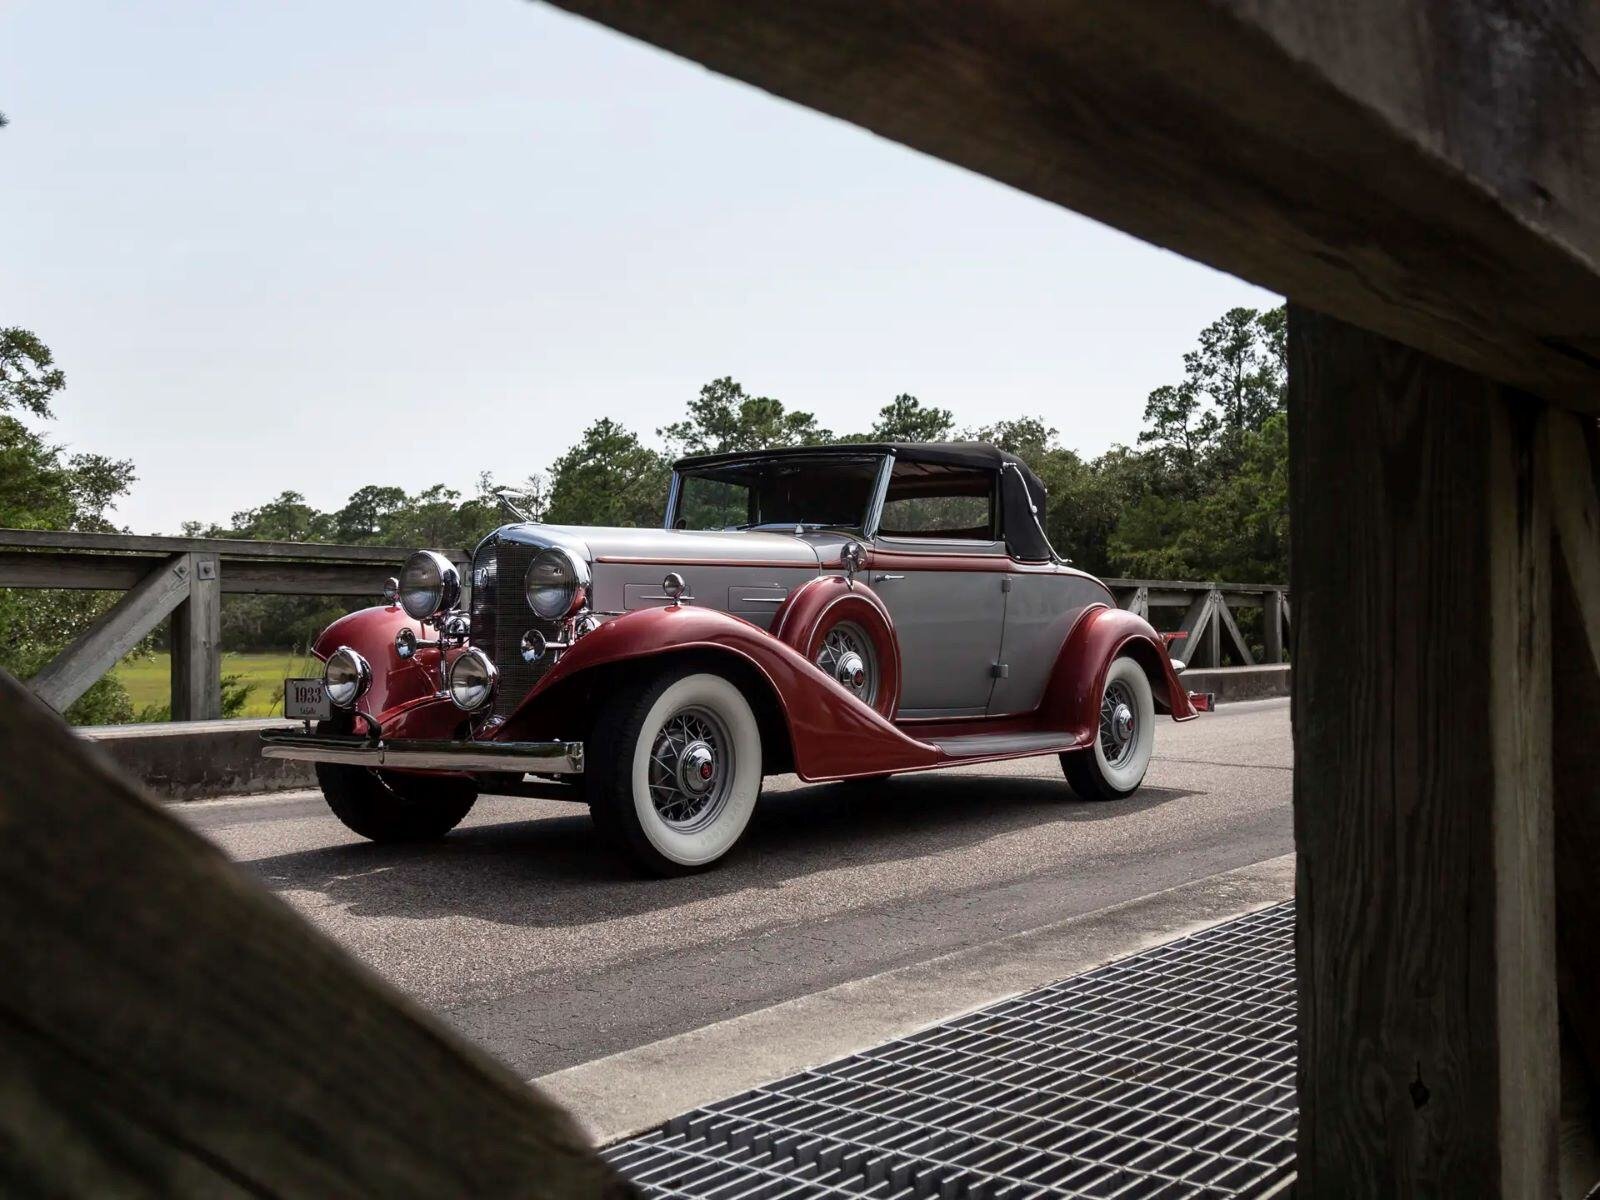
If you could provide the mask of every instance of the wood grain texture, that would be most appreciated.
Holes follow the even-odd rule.
[[[218,555],[210,553],[192,553],[187,556],[190,590],[187,599],[173,611],[170,632],[170,677],[171,719],[175,721],[212,720],[221,718],[221,608],[222,580]]]
[[[1265,594],[1263,607],[1264,654],[1267,663],[1279,663],[1285,661],[1283,631],[1283,594],[1279,591],[1271,591]]]
[[[394,1197],[620,1196],[624,1190],[561,1111],[388,988],[234,867],[210,844],[162,812],[12,679],[0,671],[0,962],[0,1193],[7,1195]]]
[[[46,705],[63,712],[188,598],[193,581],[189,556],[177,555],[154,566],[151,571],[31,678],[29,687]]]
[[[1242,665],[1255,665],[1255,660],[1248,643],[1240,630],[1224,597],[1219,593],[1216,602],[1216,612],[1220,628],[1226,635]]]
[[[1553,1194],[1559,1097],[1549,708],[1549,526],[1536,426],[1541,408],[1477,376],[1338,321],[1290,306],[1290,395],[1295,778],[1301,1051],[1298,1195],[1309,1197]]]
[[[392,547],[294,542],[171,537],[108,533],[0,528],[0,547],[11,549],[53,549],[155,554],[192,553],[214,553],[224,558],[318,560],[393,564],[397,568],[416,547]],[[467,552],[460,549],[440,550],[458,564],[467,561]]]
[[[1509,5],[1492,0],[1146,0],[1117,4],[1039,0],[819,0],[754,6],[735,0],[555,0],[563,7],[787,97],[1485,373],[1591,411],[1600,406],[1600,90],[1600,26],[1592,7],[1565,0]]]

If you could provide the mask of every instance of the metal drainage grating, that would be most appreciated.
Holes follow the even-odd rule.
[[[1000,1200],[1028,1197],[1203,1198],[1265,1195],[1293,1178],[1296,1128],[1296,1003],[1292,903],[1263,910],[907,1037],[675,1118],[658,1131],[612,1146],[605,1156],[649,1197],[754,1198],[846,1196]]]

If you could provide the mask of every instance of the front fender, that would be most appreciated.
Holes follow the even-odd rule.
[[[570,721],[571,685],[598,668],[638,661],[642,670],[669,653],[732,656],[744,664],[769,687],[787,730],[795,772],[807,781],[914,769],[934,764],[941,758],[937,748],[909,737],[849,693],[791,647],[751,623],[722,611],[688,606],[641,609],[613,618],[582,638],[558,660],[493,736],[497,740],[519,740],[534,733],[543,738]]]
[[[1198,714],[1171,664],[1171,660],[1160,636],[1144,618],[1122,609],[1098,605],[1088,609],[1071,630],[1061,650],[1041,707],[1042,722],[1046,728],[1069,730],[1086,743],[1092,741],[1098,729],[1100,700],[1111,663],[1119,656],[1130,656],[1146,671],[1158,707],[1165,708],[1177,722],[1191,719]]]
[[[360,609],[333,622],[320,634],[311,653],[323,662],[341,646],[348,646],[366,659],[373,673],[370,688],[357,703],[357,710],[375,719],[388,735],[395,736],[395,722],[414,725],[418,719],[413,710],[431,707],[441,689],[440,649],[421,647],[410,660],[401,658],[395,650],[395,638],[402,628],[408,628],[422,640],[428,635],[423,625],[407,616],[397,604]],[[460,715],[446,699],[445,705]]]

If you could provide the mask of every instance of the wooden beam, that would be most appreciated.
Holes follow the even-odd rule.
[[[1301,1064],[1298,1195],[1304,1197],[1553,1196],[1559,1092],[1551,779],[1548,497],[1537,429],[1542,407],[1465,371],[1336,320],[1290,306],[1292,586],[1298,611],[1293,679]]]
[[[1560,5],[1507,6],[1486,0],[1224,0],[1111,4],[925,0],[830,0],[754,5],[738,0],[554,0],[560,6],[820,110],[1482,372],[1593,411],[1600,403],[1600,88],[1600,25]]]
[[[102,756],[0,671],[0,938],[6,983],[0,990],[0,1190],[9,1195],[499,1196],[600,1197],[629,1194],[562,1111],[363,968],[208,843],[140,793]]]
[[[155,554],[190,553],[214,553],[224,558],[318,560],[390,564],[396,571],[415,548],[320,543],[169,537],[108,533],[0,528],[0,548],[58,549]],[[465,563],[470,555],[459,547],[440,551],[457,563]]]
[[[1263,608],[1264,654],[1267,663],[1280,663],[1285,661],[1283,635],[1283,596],[1281,591],[1274,590],[1266,593]]]
[[[1243,665],[1250,666],[1256,663],[1250,648],[1235,620],[1224,597],[1219,592],[1216,603],[1220,627],[1225,631]]]
[[[1117,595],[1119,607],[1143,617],[1148,617],[1149,608],[1148,599],[1148,588],[1141,586],[1121,590]]]
[[[1206,632],[1215,622],[1215,592],[1206,590],[1191,601],[1178,629],[1185,636],[1176,642],[1175,653],[1191,666],[1218,666],[1214,657],[1208,661],[1201,661],[1208,652],[1214,654],[1214,650],[1203,643]]]
[[[46,704],[62,713],[154,629],[189,596],[191,569],[187,556],[176,556],[151,571],[29,681],[29,688]]]
[[[1554,415],[1549,428],[1549,453],[1555,522],[1562,553],[1580,610],[1588,646],[1596,664],[1600,666],[1600,498],[1597,494],[1595,460],[1589,445],[1594,436],[1594,422],[1565,413]]]
[[[171,716],[174,721],[219,719],[222,715],[220,686],[221,666],[221,578],[218,558],[215,554],[195,553],[188,555],[191,584],[189,596],[172,614],[170,671],[171,689]]]

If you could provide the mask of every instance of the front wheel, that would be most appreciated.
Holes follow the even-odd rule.
[[[1065,776],[1075,792],[1084,800],[1112,800],[1130,796],[1141,784],[1149,766],[1153,748],[1155,716],[1152,689],[1143,668],[1131,658],[1119,657],[1110,664],[1102,693],[1097,734],[1094,747],[1060,754],[1060,760]]]
[[[408,775],[345,764],[316,763],[317,779],[330,809],[346,827],[363,837],[376,842],[426,841],[441,838],[463,820],[476,802],[477,788],[472,781],[454,777]]]
[[[598,830],[619,852],[643,869],[657,875],[683,874],[710,866],[733,848],[748,826],[762,783],[762,751],[759,723],[738,685],[718,673],[677,669],[619,693],[595,724],[584,784]]]

